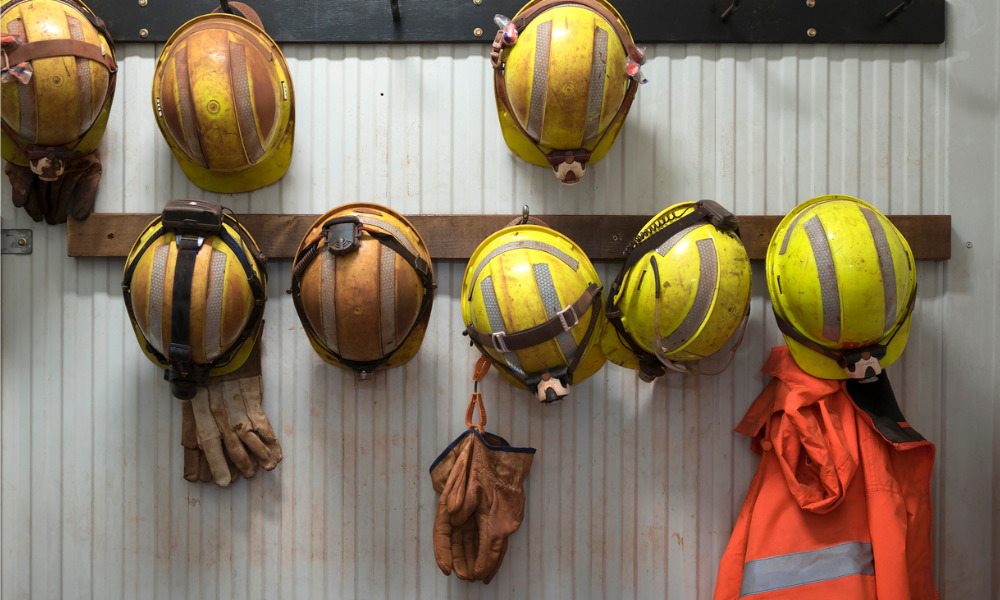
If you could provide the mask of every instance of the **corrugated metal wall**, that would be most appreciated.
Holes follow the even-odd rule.
[[[422,350],[408,365],[361,382],[314,356],[284,290],[290,278],[289,262],[272,263],[265,335],[265,408],[280,437],[285,457],[277,469],[224,490],[183,481],[179,409],[158,372],[139,352],[120,299],[121,260],[66,258],[65,228],[36,224],[10,205],[7,180],[3,182],[2,226],[35,229],[34,254],[2,258],[2,354],[0,592],[4,598],[607,597],[710,598],[719,561],[758,459],[733,428],[765,382],[760,370],[769,348],[782,342],[770,315],[761,263],[755,263],[753,310],[745,339],[731,368],[717,377],[670,376],[650,386],[613,364],[575,387],[571,401],[545,408],[491,374],[483,387],[492,430],[539,450],[527,483],[526,517],[493,584],[485,587],[441,575],[432,558],[430,535],[436,498],[425,469],[461,429],[474,355],[463,337],[458,295],[465,264],[437,262],[438,293]],[[674,202],[711,197],[741,214],[783,214],[804,199],[833,191],[862,197],[888,213],[953,214],[953,258],[945,263],[920,263],[918,306],[907,352],[889,371],[907,419],[939,448],[934,479],[935,575],[944,598],[1000,598],[1000,419],[996,339],[1000,336],[998,169],[998,8],[992,0],[949,3],[949,41],[942,47],[659,45],[649,48],[646,83],[613,150],[575,188],[562,188],[547,171],[514,160],[499,136],[485,45],[285,46],[298,98],[293,166],[280,183],[250,194],[219,196],[195,188],[176,166],[152,119],[149,92],[158,45],[122,46],[119,88],[105,141],[99,212],[158,212],[170,197],[218,199],[239,212],[319,213],[351,200],[384,203],[403,213],[518,213],[528,203],[533,213],[651,214]],[[605,282],[614,277],[612,264],[598,265]]]

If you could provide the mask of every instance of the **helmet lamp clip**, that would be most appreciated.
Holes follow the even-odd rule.
[[[338,256],[345,255],[358,250],[360,246],[361,228],[360,219],[355,215],[332,218],[322,226],[322,235],[326,238],[327,250],[332,254]]]
[[[176,234],[196,234],[200,237],[219,233],[223,227],[222,206],[218,204],[204,201],[179,199],[169,201],[162,212],[161,221],[165,230],[172,231]]]
[[[545,404],[550,404],[559,401],[569,395],[570,382],[567,368],[564,367],[559,369],[543,373],[536,374],[526,377],[525,383],[541,402]]]

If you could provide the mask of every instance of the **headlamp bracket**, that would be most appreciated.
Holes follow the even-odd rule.
[[[327,249],[331,254],[339,256],[348,254],[355,251],[360,247],[361,225],[360,219],[356,216],[349,216],[337,217],[324,222],[321,233],[326,240]]]

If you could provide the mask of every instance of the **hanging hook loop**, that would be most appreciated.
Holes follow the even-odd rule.
[[[722,21],[727,21],[730,16],[738,9],[741,0],[733,0],[732,4],[722,13],[721,17]]]
[[[889,21],[893,19],[906,9],[910,8],[914,0],[905,0],[888,12],[884,16],[885,21]]]

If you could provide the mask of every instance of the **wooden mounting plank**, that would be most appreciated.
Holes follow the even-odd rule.
[[[467,260],[481,241],[511,221],[512,215],[406,215],[424,239],[434,260]],[[72,257],[125,257],[142,231],[156,215],[131,213],[111,214],[97,213],[82,221],[69,220],[67,227],[67,254]],[[643,215],[543,215],[541,219],[576,242],[593,261],[621,259],[623,247],[652,217]],[[291,259],[303,236],[319,215],[248,214],[239,216],[240,221],[254,237],[264,254],[271,260]],[[887,215],[907,239],[917,260],[948,260],[951,254],[951,215]],[[740,216],[741,236],[751,260],[764,260],[768,242],[782,216]]]

